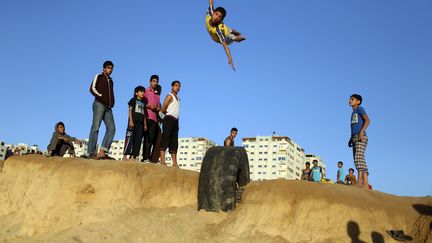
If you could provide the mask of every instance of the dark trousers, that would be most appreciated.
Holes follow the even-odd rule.
[[[151,158],[151,154],[152,148],[155,145],[159,130],[158,127],[158,123],[152,120],[148,119],[147,120],[147,130],[144,134],[143,151],[143,160],[150,160]]]
[[[134,127],[132,128],[128,128],[126,132],[125,146],[124,151],[124,155],[131,155],[135,157],[136,159],[139,155],[139,154],[141,147],[144,134],[144,124],[139,122],[134,122]]]
[[[164,151],[168,148],[169,149],[169,153],[172,154],[177,153],[178,147],[178,141],[179,125],[179,120],[171,116],[165,116],[163,122],[163,126],[162,139],[160,147],[160,151]]]
[[[74,147],[72,143],[66,142],[62,140],[58,139],[59,140],[54,141],[54,146],[50,145],[52,149],[53,148],[55,149],[51,150],[52,152],[51,156],[58,156],[63,157],[69,149],[69,154],[71,155],[75,155]]]

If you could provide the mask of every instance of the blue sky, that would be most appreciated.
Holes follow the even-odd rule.
[[[345,161],[346,167],[353,167],[351,151],[346,145],[349,134],[350,108],[347,101],[352,93],[360,93],[364,98],[364,106],[372,121],[368,130],[369,140],[367,159],[371,173],[370,180],[375,189],[394,194],[416,196],[432,195],[432,182],[423,168],[431,164],[432,115],[429,109],[432,75],[432,0],[411,1],[401,0],[365,1],[323,0],[251,1],[216,1],[216,5],[223,5],[228,11],[225,23],[243,33],[249,39],[231,47],[237,73],[230,69],[222,47],[212,41],[205,30],[204,15],[208,4],[206,0],[198,1],[52,1],[7,0],[0,3],[0,46],[1,88],[0,103],[4,107],[0,120],[0,139],[10,143],[38,144],[45,149],[56,121],[65,121],[68,134],[87,139],[91,123],[91,105],[93,99],[88,90],[94,73],[100,72],[104,60],[112,60],[115,64],[113,78],[115,82],[116,104],[114,111],[117,129],[115,139],[123,139],[127,120],[127,103],[137,85],[147,85],[151,74],[159,74],[164,96],[169,90],[171,81],[178,79],[182,82],[181,98],[182,102],[180,136],[205,136],[220,144],[233,126],[239,127],[239,137],[276,134],[288,136],[304,147],[307,152],[320,155],[327,165],[329,177],[335,179],[337,160]]]

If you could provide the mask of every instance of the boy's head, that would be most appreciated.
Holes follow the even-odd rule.
[[[103,71],[105,75],[109,76],[111,75],[113,71],[114,65],[111,61],[105,61],[103,65]]]
[[[160,96],[162,89],[162,87],[158,84],[155,90],[155,94],[156,94]]]
[[[343,163],[344,162],[340,161],[338,163],[338,168],[342,168],[343,167]]]
[[[317,160],[313,160],[313,165],[316,166],[318,165],[318,161]]]
[[[159,76],[157,75],[153,75],[149,78],[151,79],[149,80],[151,88],[154,90],[156,89],[159,82]]]
[[[180,91],[181,85],[180,81],[176,80],[177,81],[173,81],[171,85],[172,86],[172,90],[174,93],[178,93]]]
[[[65,126],[63,122],[58,122],[56,125],[55,130],[56,128],[56,131],[62,134],[66,133],[65,132]]]
[[[231,129],[230,134],[231,137],[234,138],[237,136],[238,130],[238,129],[234,127],[234,128]]]
[[[144,97],[145,92],[145,88],[142,86],[137,86],[134,91],[134,98],[143,99]]]
[[[349,169],[349,174],[352,175],[354,174],[354,169],[352,168]]]
[[[218,24],[222,22],[226,15],[226,10],[222,7],[217,7],[214,11],[214,12],[212,16],[211,20],[214,24]]]
[[[305,165],[308,170],[310,167],[310,163],[308,162],[306,162]]]
[[[357,94],[354,94],[350,96],[349,105],[352,107],[360,106],[362,103],[362,98],[361,96]]]

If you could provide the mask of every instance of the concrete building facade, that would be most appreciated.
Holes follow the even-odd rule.
[[[249,158],[250,174],[252,180],[259,181],[277,179],[281,178],[294,180],[295,179],[300,179],[306,158],[304,149],[293,140],[286,136],[280,136],[274,135],[272,136],[262,136],[243,138],[243,146],[246,150]]]

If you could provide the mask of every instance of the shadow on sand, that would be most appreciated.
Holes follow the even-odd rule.
[[[361,239],[360,240],[360,235],[361,233],[359,225],[355,222],[353,221],[349,221],[347,224],[347,232],[351,239],[351,243],[365,243],[368,242]],[[375,231],[371,233],[371,242],[376,243],[384,243],[384,236],[380,233]]]

